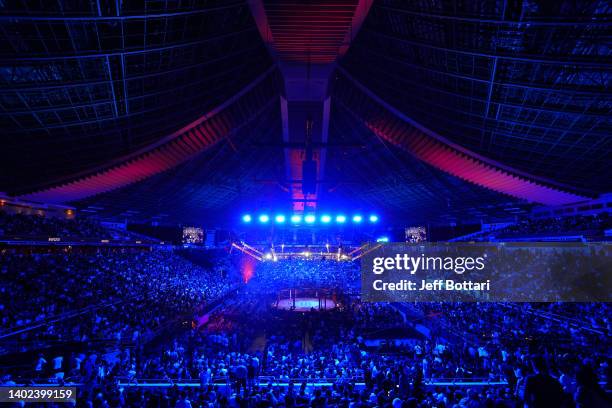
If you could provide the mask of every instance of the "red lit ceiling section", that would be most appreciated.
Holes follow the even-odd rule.
[[[293,1],[264,1],[265,13],[267,17],[271,38],[275,50],[281,60],[289,62],[307,62],[315,64],[327,64],[335,61],[345,41],[346,36],[353,24],[353,20],[359,1],[355,0],[337,1],[315,1],[311,2]]]
[[[29,201],[52,203],[66,203],[82,199],[129,185],[172,168],[190,159],[228,137],[229,133],[238,129],[248,123],[271,104],[277,102],[277,94],[275,90],[275,77],[276,69],[271,68],[237,94],[216,108],[191,123],[159,141],[127,156],[81,174],[72,176],[69,180],[56,182],[49,187],[17,197]]]
[[[336,94],[341,103],[357,120],[361,121],[380,138],[407,151],[419,159],[447,173],[486,188],[528,201],[551,206],[575,203],[593,198],[576,192],[577,189],[519,171],[481,156],[447,140],[402,114],[354,79],[345,71],[341,69],[343,86],[338,86]]]

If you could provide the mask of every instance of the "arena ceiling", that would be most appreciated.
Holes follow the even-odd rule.
[[[370,89],[408,116],[445,137],[484,156],[530,173],[595,191],[609,191],[611,186],[609,166],[612,146],[612,101],[610,91],[612,53],[609,44],[612,6],[608,1],[525,1],[444,2],[408,2],[389,0],[382,2],[375,2],[357,40],[341,64]]]
[[[0,157],[0,190],[24,199],[69,203],[98,215],[192,222],[220,212],[232,212],[291,200],[291,181],[287,179],[287,140],[283,139],[283,105],[277,101],[294,90],[287,87],[287,63],[298,63],[310,70],[324,65],[331,68],[327,93],[330,98],[329,127],[317,198],[320,206],[359,206],[417,219],[440,220],[499,218],[537,203],[552,204],[583,200],[612,191],[610,165],[612,142],[610,68],[612,61],[609,44],[612,9],[607,1],[538,2],[530,0],[495,0],[479,2],[422,2],[341,0],[332,2],[190,1],[173,2],[107,1],[21,1],[0,4],[0,124],[3,130]]]

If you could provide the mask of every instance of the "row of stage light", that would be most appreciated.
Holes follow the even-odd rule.
[[[288,224],[299,225],[303,224],[312,225],[316,223],[325,224],[330,224],[334,223],[339,224],[345,224],[350,221],[354,224],[360,224],[366,221],[366,217],[358,214],[348,217],[341,214],[333,216],[328,214],[324,214],[319,216],[312,214],[301,215],[297,214],[292,215],[289,217],[283,214],[278,214],[273,217],[267,214],[260,214],[256,217],[249,214],[244,214],[242,217],[242,223],[249,224],[256,220],[261,224],[268,224],[273,222],[277,224]],[[376,224],[379,220],[379,216],[372,214],[367,217],[367,221],[372,224]]]

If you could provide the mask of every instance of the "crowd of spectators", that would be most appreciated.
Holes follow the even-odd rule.
[[[77,407],[309,407],[386,408],[571,407],[582,408],[611,406],[607,389],[610,376],[610,306],[605,303],[556,303],[544,304],[512,303],[362,303],[354,293],[359,287],[359,266],[356,262],[324,260],[315,257],[260,262],[249,282],[243,285],[235,265],[240,262],[219,252],[195,264],[174,251],[158,249],[0,249],[0,332],[18,339],[17,350],[0,349],[4,353],[17,351],[30,353],[31,365],[27,370],[0,368],[1,385],[10,385],[28,378],[46,382],[79,382]],[[333,310],[303,312],[280,310],[273,307],[279,290],[319,287],[345,295]],[[505,274],[515,277],[517,268],[545,269],[548,260],[533,259],[533,251],[516,250],[503,264]],[[563,262],[574,269],[591,257],[587,253]],[[138,387],[148,380],[171,385],[167,387]],[[49,346],[52,339],[65,347],[39,348],[33,340]],[[95,346],[95,340],[109,341],[105,347]],[[194,382],[194,387],[178,386],[181,381]],[[473,382],[470,386],[452,383]]]
[[[525,218],[502,228],[468,235],[462,240],[469,241],[494,241],[500,239],[511,239],[565,236],[580,236],[587,240],[596,239],[600,239],[605,236],[605,231],[612,229],[612,218],[608,212],[604,212],[596,215],[579,215],[536,219],[530,218]]]
[[[587,216],[581,215],[562,217],[535,219],[524,219],[515,224],[511,225],[500,231],[503,234],[513,235],[522,234],[554,234],[566,232],[574,232],[594,230],[599,230],[612,228],[612,219],[607,212],[601,214]]]
[[[355,406],[366,407],[389,406],[434,407],[516,407],[524,401],[537,401],[528,406],[588,407],[591,401],[608,402],[599,382],[607,382],[610,374],[608,342],[602,342],[602,337],[609,339],[609,306],[605,304],[581,304],[583,327],[576,326],[573,320],[553,319],[535,312],[563,310],[563,304],[550,305],[546,310],[530,304],[413,304],[427,319],[418,322],[432,329],[430,335],[397,342],[392,349],[369,345],[368,339],[385,329],[416,324],[405,318],[394,305],[361,303],[356,299],[333,311],[300,313],[273,309],[271,299],[245,285],[237,295],[226,299],[202,327],[177,330],[150,349],[138,353],[127,347],[104,355],[80,353],[58,358],[38,357],[35,368],[40,374],[62,370],[84,383],[80,398],[94,405],[107,406]],[[200,385],[194,388],[176,388],[144,389],[132,386],[146,378],[169,383],[192,380]],[[502,382],[507,385],[462,387],[428,384],[447,380],[462,381]],[[168,264],[168,254],[153,259]],[[311,387],[313,382],[328,382],[329,386]],[[449,332],[459,333],[461,337],[450,340]],[[116,386],[117,379],[132,385]],[[595,332],[590,321],[598,321]],[[279,387],[278,382],[292,385]]]
[[[273,293],[281,289],[310,288],[340,289],[344,292],[358,292],[360,272],[359,263],[343,260],[339,261],[326,259],[313,255],[308,258],[300,257],[274,260],[265,260],[257,265],[254,279],[250,282],[252,290],[257,290],[267,293]]]
[[[66,218],[41,215],[9,214],[0,210],[0,236],[13,237],[11,236],[40,238],[45,240],[49,237],[65,239],[70,238],[120,239],[126,237],[128,233],[110,229],[103,227],[99,222],[84,217]]]
[[[568,327],[562,322],[531,314],[532,306],[525,304],[416,304],[430,319],[437,320],[443,329],[398,345],[392,350],[369,346],[364,336],[371,336],[378,321],[381,328],[387,328],[389,323],[378,318],[389,315],[400,326],[411,323],[398,318],[395,306],[388,304],[368,304],[355,301],[343,308],[326,312],[298,313],[270,308],[270,302],[256,293],[245,291],[228,300],[213,315],[209,324],[197,330],[186,329],[177,333],[149,352],[135,355],[126,350],[111,356],[98,357],[96,363],[90,363],[91,356],[78,356],[82,373],[89,373],[89,387],[83,387],[81,398],[96,406],[166,406],[243,407],[258,406],[423,407],[522,407],[526,401],[529,407],[606,407],[610,400],[599,382],[607,383],[610,373],[608,344],[601,343],[601,336],[582,329]],[[146,378],[175,384],[181,381],[196,381],[197,387],[140,388],[132,386]],[[449,341],[444,331],[453,329],[463,333],[463,341]],[[458,386],[439,384],[448,381],[481,381],[484,385]],[[121,379],[123,387],[110,382],[110,378]],[[319,387],[312,386],[317,382],[329,383]],[[593,304],[585,312],[601,307]]]
[[[66,248],[62,250],[50,250],[39,252],[5,249],[0,250],[0,329],[3,334],[24,331],[16,336],[24,348],[29,340],[70,340],[85,341],[99,339],[137,343],[141,337],[150,335],[170,320],[185,316],[189,319],[206,305],[229,291],[238,281],[237,272],[229,270],[205,269],[186,260],[170,251],[133,249],[110,249],[88,250]]]

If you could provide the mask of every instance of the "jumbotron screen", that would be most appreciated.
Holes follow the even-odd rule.
[[[426,227],[422,226],[417,226],[413,227],[407,227],[405,230],[405,236],[406,242],[413,243],[426,242],[427,238]]]
[[[182,240],[184,244],[200,244],[204,242],[204,234],[202,228],[192,227],[184,227],[183,230],[183,240]]]

